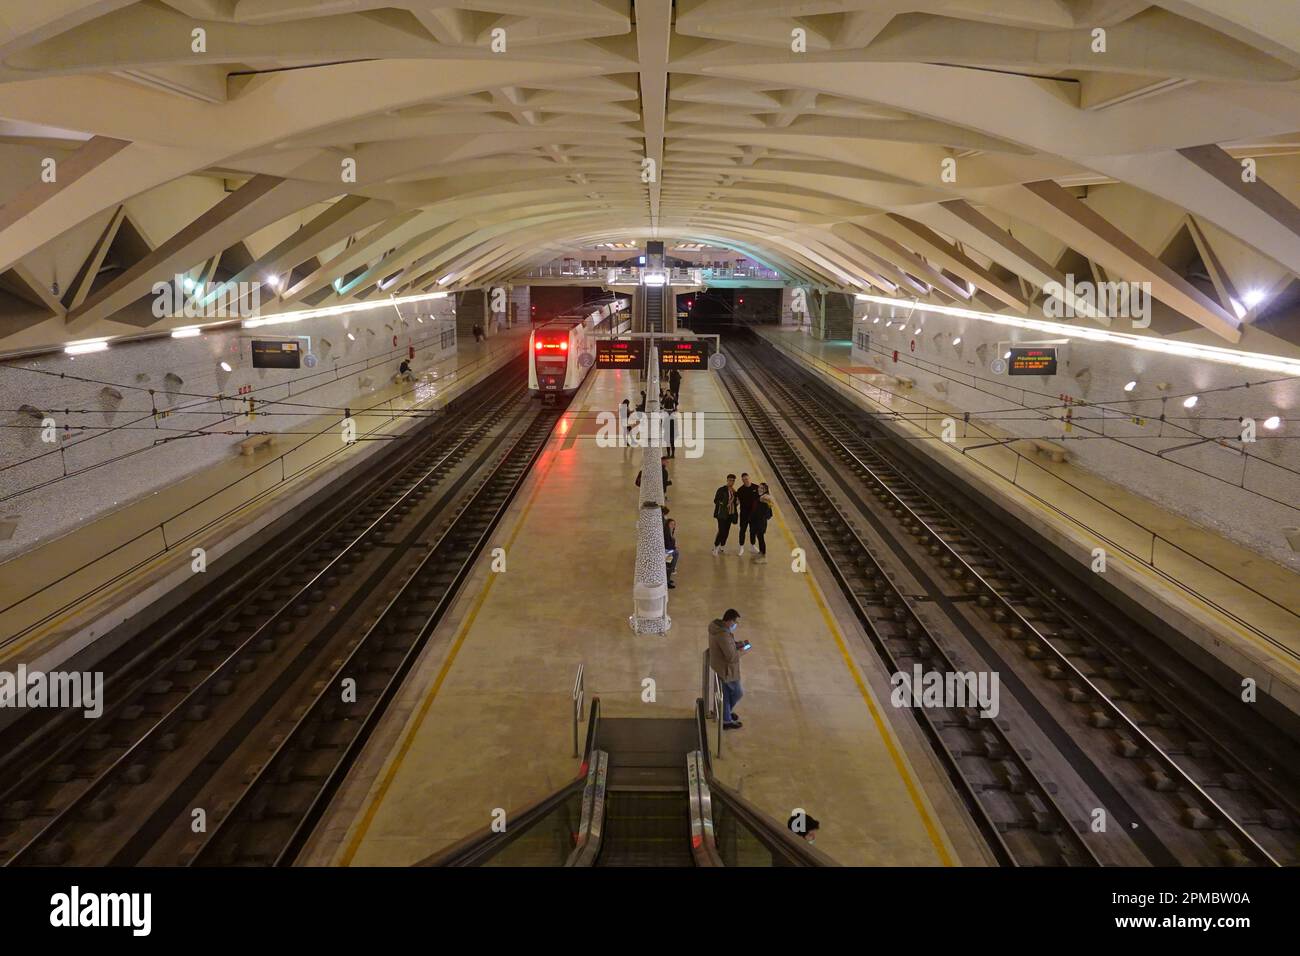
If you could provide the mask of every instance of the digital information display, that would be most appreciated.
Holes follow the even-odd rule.
[[[1057,375],[1057,351],[1055,347],[1012,347],[1007,370],[1009,375]]]
[[[676,340],[667,339],[658,341],[660,369],[669,368],[707,370],[708,366],[709,350],[707,341],[698,339],[686,340]]]
[[[596,359],[595,368],[600,369],[614,369],[625,368],[642,369],[645,363],[644,340],[634,339],[630,340],[596,340]]]
[[[254,368],[300,369],[302,354],[298,340],[265,341],[253,340],[251,344],[252,352],[252,364]]]

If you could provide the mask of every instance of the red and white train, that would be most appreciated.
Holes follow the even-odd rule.
[[[529,395],[536,396],[573,395],[595,363],[595,337],[623,333],[631,327],[631,315],[626,298],[615,298],[589,303],[535,327],[529,337]]]

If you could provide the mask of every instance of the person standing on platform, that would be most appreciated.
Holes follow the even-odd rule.
[[[723,704],[721,717],[724,729],[738,729],[743,726],[733,706],[743,697],[740,662],[745,645],[737,641],[735,634],[740,618],[739,612],[729,608],[720,619],[711,622],[708,629],[710,667],[717,674],[722,686]]]
[[[675,437],[677,417],[677,401],[674,393],[669,389],[664,395],[660,405],[666,415],[668,428],[667,433],[667,457],[675,459]]]
[[[672,484],[666,465],[667,456],[661,456],[661,462],[662,482],[664,493],[664,500],[667,501],[667,489]],[[639,488],[641,486],[642,472],[638,471],[635,481],[635,485]]]
[[[646,392],[643,388],[640,393],[640,397],[636,407],[636,411],[642,413],[646,412],[647,398]]]
[[[667,588],[675,588],[674,577],[679,557],[679,553],[675,538],[676,519],[664,518],[664,544],[667,567]]]
[[[743,556],[745,552],[745,540],[749,525],[759,498],[759,489],[751,480],[747,473],[742,473],[741,478],[742,486],[735,491],[738,502],[739,524],[739,554]]]
[[[675,396],[680,395],[681,374],[679,369],[675,368],[671,368],[669,374],[669,385],[670,389]]]
[[[767,483],[758,483],[759,497],[749,520],[751,543],[757,545],[759,553],[754,562],[760,564],[766,563],[766,555],[765,534],[768,523],[773,515],[772,499]]]
[[[731,524],[737,522],[738,510],[735,488],[736,475],[728,473],[725,485],[718,488],[714,498],[714,518],[717,523],[717,532],[712,553],[716,557],[725,548]]]

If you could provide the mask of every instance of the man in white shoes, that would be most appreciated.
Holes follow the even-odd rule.
[[[739,529],[739,541],[740,545],[738,553],[742,557],[745,553],[745,539],[760,496],[759,487],[752,482],[748,473],[741,473],[741,487],[737,488],[735,493],[738,505]]]

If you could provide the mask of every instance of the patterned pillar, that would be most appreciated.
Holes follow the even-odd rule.
[[[635,633],[666,633],[672,624],[667,612],[668,595],[661,506],[665,498],[659,457],[662,453],[659,441],[648,439],[644,448],[637,525],[637,553],[634,578],[634,613],[628,620]],[[657,352],[654,340],[647,340],[648,372],[646,383],[646,413],[652,423],[659,414],[659,382]],[[653,431],[647,428],[647,435],[654,435]]]

